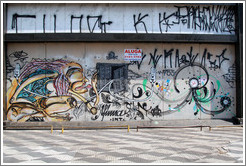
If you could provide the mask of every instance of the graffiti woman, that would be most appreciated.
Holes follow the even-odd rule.
[[[17,122],[24,122],[32,119],[42,119],[42,121],[67,121],[71,120],[68,111],[77,107],[78,101],[83,101],[86,105],[89,111],[94,115],[97,113],[97,106],[99,102],[99,97],[96,86],[97,82],[97,73],[94,73],[91,79],[91,84],[88,84],[88,79],[83,74],[83,69],[81,65],[77,63],[63,60],[59,60],[51,61],[47,60],[33,59],[30,63],[26,64],[22,69],[15,74],[15,78],[13,79],[12,84],[7,93],[7,116],[8,120]],[[89,101],[83,96],[91,87],[96,95],[94,101]]]

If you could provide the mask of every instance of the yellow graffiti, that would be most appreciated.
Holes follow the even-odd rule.
[[[91,80],[91,84],[88,84],[88,80],[83,74],[83,69],[81,65],[74,62],[60,61],[60,68],[55,69],[53,73],[45,73],[30,75],[27,71],[23,71],[23,78],[14,78],[10,87],[7,93],[7,117],[9,121],[24,122],[32,118],[41,118],[45,121],[68,121],[71,119],[69,115],[68,111],[77,107],[78,101],[86,102],[87,108],[91,111],[92,115],[97,113],[97,106],[99,102],[99,95],[96,88],[97,80],[97,73],[94,74]],[[32,92],[30,87],[36,82],[46,78],[49,78],[41,86],[45,86],[46,90],[50,92],[43,95]],[[88,92],[88,88],[92,88],[95,94],[96,94],[94,104],[91,103],[82,95]],[[39,59],[38,63],[49,64],[54,67],[59,61],[52,62],[40,61]],[[28,97],[32,98],[33,102],[24,97],[20,96],[23,91],[27,93]],[[30,65],[24,69],[27,69],[33,66],[37,67],[37,61],[35,61],[28,64]],[[39,65],[41,70],[46,70],[43,66]],[[43,89],[39,89],[39,91]]]

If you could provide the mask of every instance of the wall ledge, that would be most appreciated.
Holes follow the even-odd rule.
[[[204,34],[151,34],[129,33],[17,33],[15,34],[5,34],[5,42],[10,43],[17,43],[40,42],[141,42],[164,43],[171,43],[169,42],[178,43],[237,43],[237,35],[226,35]]]

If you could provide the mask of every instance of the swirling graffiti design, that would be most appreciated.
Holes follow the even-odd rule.
[[[231,104],[231,100],[229,97],[225,96],[221,97],[220,101],[222,108],[223,109],[217,110],[209,110],[202,106],[202,102],[203,103],[211,102],[215,97],[216,93],[219,89],[216,90],[213,82],[211,80],[210,91],[206,86],[209,81],[209,75],[205,67],[198,63],[191,63],[193,64],[188,64],[181,67],[177,70],[174,76],[174,88],[178,94],[180,91],[178,88],[177,82],[177,78],[181,71],[188,67],[196,67],[200,68],[200,74],[203,71],[205,77],[201,78],[201,75],[200,75],[196,77],[195,76],[189,79],[188,83],[189,87],[189,92],[186,97],[185,100],[172,109],[170,110],[174,111],[180,108],[184,105],[192,101],[192,98],[199,110],[201,110],[203,113],[208,114],[213,116],[217,114],[221,113],[227,109]],[[166,113],[165,114],[172,112],[169,110],[164,112]]]

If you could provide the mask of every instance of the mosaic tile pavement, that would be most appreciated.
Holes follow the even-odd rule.
[[[239,127],[227,128],[213,128],[210,132],[207,128],[202,131],[198,128],[176,129],[140,129],[138,133],[135,129],[131,129],[129,133],[124,129],[83,130],[65,130],[63,134],[60,130],[56,130],[52,133],[48,130],[3,130],[3,164],[12,163],[39,163],[43,164],[48,163],[71,163],[75,164],[98,163],[147,163],[151,164],[156,163],[243,163],[243,128]]]

